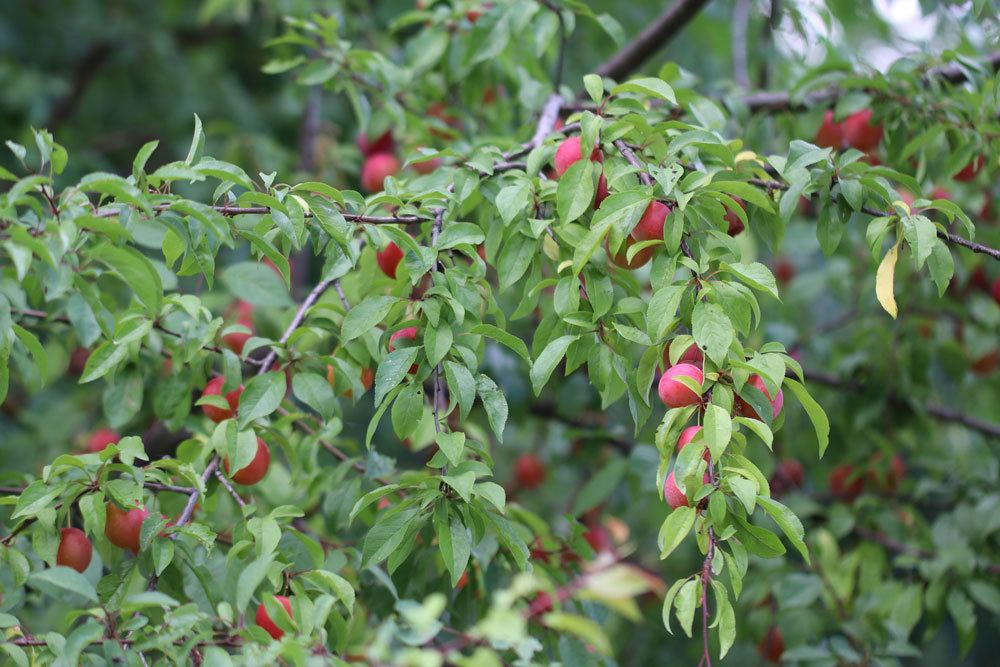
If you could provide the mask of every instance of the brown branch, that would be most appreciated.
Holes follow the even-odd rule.
[[[224,474],[217,467],[214,473],[215,477],[219,480],[222,485],[238,504],[240,508],[246,507],[247,503],[232,486]]]
[[[916,406],[924,412],[940,421],[959,424],[992,438],[1000,439],[1000,425],[967,415],[956,410],[935,404],[924,404]],[[867,388],[866,384],[853,379],[845,379],[833,374],[816,371],[804,371],[806,379],[828,387],[844,391],[861,391]],[[889,402],[900,405],[911,405],[904,398],[894,392],[890,392],[885,396]]]
[[[278,342],[279,345],[284,345],[295,331],[301,324],[305,317],[306,313],[316,302],[333,284],[334,280],[329,279],[322,281],[316,285],[300,306],[292,320],[282,335]],[[269,370],[276,358],[277,352],[273,347],[261,364],[257,374],[261,375]]]
[[[836,86],[828,86],[805,95],[796,102],[788,92],[780,91],[762,91],[744,97],[743,103],[751,112],[768,111],[798,111],[807,110],[820,105],[829,105],[839,99],[847,90]],[[930,70],[925,78],[927,82],[936,78],[955,84],[964,82],[968,79],[965,68],[953,64],[943,67]],[[983,60],[984,67],[994,72],[1000,69],[1000,50],[992,53]]]
[[[709,0],[678,0],[669,7],[651,24],[636,37],[610,58],[595,69],[595,73],[603,77],[618,79],[627,75],[642,65],[646,60],[672,40],[697,14]]]
[[[415,215],[387,216],[379,216],[342,212],[344,219],[350,222],[379,225],[380,224],[418,224],[430,221],[427,217]],[[270,207],[262,206],[254,206],[244,207],[224,205],[210,206],[216,212],[227,217],[239,215],[265,215],[271,212]],[[114,217],[120,215],[121,211],[115,208],[102,208],[93,213],[98,217]],[[153,207],[153,211],[157,213],[168,211],[172,208],[173,204],[160,204]],[[305,217],[312,217],[311,212],[306,212]]]
[[[938,230],[936,235],[945,242],[963,247],[979,254],[984,254],[1000,262],[1000,249],[975,242],[955,234]],[[768,191],[784,191],[788,189],[789,185],[781,181],[752,178],[745,182]],[[891,217],[898,215],[893,211],[884,211],[871,207],[865,206],[860,209],[862,213],[875,217]],[[816,198],[819,196],[817,192],[811,197]]]

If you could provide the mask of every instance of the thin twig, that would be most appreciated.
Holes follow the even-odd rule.
[[[316,285],[300,306],[292,320],[278,341],[278,345],[284,345],[300,325],[304,319],[307,312],[335,281],[330,279],[322,281]],[[273,347],[261,364],[257,374],[261,375],[268,371],[275,361],[277,354],[277,350]]]
[[[247,503],[232,486],[229,481],[220,469],[216,468],[214,475],[242,509]]]

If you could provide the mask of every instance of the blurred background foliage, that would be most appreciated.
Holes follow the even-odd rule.
[[[788,230],[781,257],[773,257],[751,234],[739,240],[771,264],[786,263],[782,303],[767,302],[761,340],[777,340],[801,354],[805,369],[857,380],[858,387],[815,390],[833,425],[830,450],[820,464],[805,414],[792,410],[774,445],[779,457],[803,461],[806,485],[784,501],[806,521],[812,545],[827,545],[829,558],[853,559],[867,587],[898,571],[881,551],[850,536],[855,524],[875,525],[899,536],[930,530],[938,549],[959,545],[958,560],[999,553],[998,533],[988,529],[999,504],[996,440],[916,413],[911,405],[934,402],[1000,422],[1000,384],[996,370],[1000,308],[969,282],[983,261],[961,252],[955,287],[940,301],[929,280],[896,275],[903,316],[892,323],[873,300],[874,263],[866,250],[861,225],[831,258],[820,253],[812,212],[807,209]],[[185,157],[195,112],[205,122],[209,154],[242,165],[249,174],[277,171],[280,179],[324,180],[337,187],[357,188],[360,159],[357,118],[347,97],[298,83],[295,75],[263,73],[276,51],[264,45],[286,31],[284,16],[338,15],[352,41],[396,59],[403,56],[412,28],[387,29],[414,5],[412,0],[321,1],[317,0],[40,0],[5,3],[0,16],[0,135],[31,145],[29,127],[48,128],[72,155],[64,183],[96,169],[127,175],[138,147],[156,138],[161,144],[150,166]],[[651,73],[674,61],[707,93],[735,99],[740,93],[733,46],[746,43],[746,74],[751,87],[786,91],[808,72],[852,68],[882,70],[904,53],[986,52],[1000,43],[995,17],[969,11],[973,2],[728,0],[708,3],[696,20],[643,67]],[[491,347],[489,374],[501,380],[513,413],[496,477],[508,481],[516,454],[535,450],[548,465],[549,483],[514,497],[554,521],[570,510],[574,489],[621,454],[609,442],[632,443],[631,420],[623,403],[605,413],[579,373],[549,392],[541,404],[532,397],[525,370],[516,357]],[[78,448],[91,430],[103,423],[101,396],[69,379],[36,393],[30,385],[16,386],[0,415],[0,469],[32,472],[68,448]],[[824,617],[815,610],[823,593],[817,578],[782,561],[758,561],[744,597],[740,637],[727,664],[753,664],[758,658],[753,648],[777,614],[787,645],[796,646],[823,636]],[[637,559],[668,582],[698,566],[699,556],[690,542],[664,565],[656,558],[655,534],[666,511],[652,492],[658,454],[647,444],[630,448],[621,482],[602,508],[637,546]],[[875,452],[902,453],[909,473],[901,494],[888,499],[871,493],[851,506],[831,502],[826,480],[830,466],[846,462],[865,465]],[[658,603],[644,607],[649,623],[607,628],[611,636],[629,638],[615,649],[622,665],[665,664],[701,653],[695,641],[663,634]],[[784,151],[790,138],[812,138],[822,111],[761,115],[728,129],[756,152]],[[959,639],[949,620],[915,665],[992,665],[1000,642],[1000,615],[982,615],[975,645],[963,660],[957,660]],[[571,87],[617,49],[614,28],[580,20],[567,46],[564,82]],[[966,210],[980,211],[978,239],[997,246],[996,182],[937,183],[932,164],[925,186],[945,185]],[[665,6],[661,0],[589,0],[593,12],[613,14],[624,38],[638,33]],[[459,104],[460,113],[486,117],[488,130],[502,136],[529,125],[530,109],[499,111]],[[421,464],[425,455],[405,449],[384,427],[375,457],[394,457],[400,469]],[[345,430],[361,439],[371,411],[361,402],[344,414]],[[305,255],[297,260],[294,284],[301,293],[318,270]],[[384,280],[368,258],[366,269],[343,282]],[[139,434],[150,426],[142,413],[122,428]],[[50,350],[54,376],[72,362]],[[397,136],[422,138],[420,127],[395,128]],[[418,91],[423,99],[451,97],[454,91]],[[255,321],[258,330],[276,334],[279,322]],[[500,64],[487,63],[477,74],[499,67],[501,83],[510,72]],[[1000,278],[997,266],[986,266],[987,280]],[[939,510],[914,512],[912,502]],[[145,378],[148,392],[154,390],[157,378]],[[782,13],[772,27],[772,5]],[[856,604],[883,604],[874,596]],[[864,624],[863,611],[849,622]],[[746,26],[736,18],[747,10]]]

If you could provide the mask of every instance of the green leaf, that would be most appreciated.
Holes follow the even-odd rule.
[[[419,517],[420,508],[411,508],[382,516],[368,532],[364,541],[362,557],[362,566],[379,563],[385,560],[400,547],[408,532],[411,523]]]
[[[88,358],[82,375],[79,381],[81,385],[90,382],[104,376],[116,368],[124,360],[128,353],[128,346],[117,346],[109,342],[104,342],[94,350]]]
[[[509,410],[505,395],[491,378],[483,374],[479,374],[476,381],[476,388],[484,407],[492,430],[500,443],[503,443],[503,435]]]
[[[566,172],[559,177],[556,198],[557,212],[562,222],[566,223],[574,221],[581,216],[593,205],[595,194],[595,187],[593,175],[594,163],[589,160],[581,159],[572,164]]]
[[[468,368],[460,363],[447,360],[444,364],[445,374],[449,395],[456,397],[460,410],[460,419],[464,421],[468,416],[474,404],[476,393],[476,382]]]
[[[938,289],[939,297],[943,296],[949,285],[954,273],[954,260],[951,253],[945,243],[939,239],[935,239],[930,255],[927,261],[929,271]]]
[[[47,354],[44,348],[35,336],[31,332],[16,324],[11,324],[12,328],[18,338],[31,355],[36,365],[41,382],[44,384],[48,376],[48,359]]]
[[[687,506],[682,506],[673,510],[664,521],[658,535],[658,544],[660,548],[660,559],[666,559],[675,548],[680,545],[694,524],[696,516],[696,508]]]
[[[315,410],[319,415],[328,420],[335,414],[337,402],[333,388],[325,377],[315,373],[305,372],[294,373],[292,381],[292,387],[294,396],[308,406]]]
[[[692,332],[696,342],[709,358],[719,364],[724,362],[735,335],[733,324],[720,307],[711,303],[701,301],[695,306],[692,317],[693,328]]]
[[[506,346],[528,363],[532,364],[528,348],[523,340],[513,335],[494,325],[484,323],[476,325],[469,333],[486,336]]]
[[[736,535],[749,553],[765,558],[773,558],[784,554],[787,550],[776,535],[767,529],[751,524],[738,515],[732,515],[736,530]]]
[[[443,432],[436,435],[436,443],[449,462],[453,465],[458,465],[461,460],[465,445],[466,436],[464,432],[447,433]]]
[[[829,443],[830,424],[824,410],[812,397],[803,385],[787,377],[783,385],[791,389],[798,399],[812,422],[818,439],[819,457],[823,456]]]
[[[698,605],[699,596],[700,590],[698,578],[687,581],[679,591],[675,600],[676,614],[679,622],[686,635],[690,638],[692,635],[692,627],[694,616],[694,612]]]
[[[749,286],[759,290],[768,292],[776,298],[780,298],[775,278],[769,268],[758,262],[754,262],[750,264],[737,263],[731,264],[722,263],[721,268],[735,275],[743,282]]]
[[[382,322],[399,299],[392,296],[369,296],[350,310],[344,319],[341,332],[342,342],[347,342],[361,336],[370,331],[377,325]]]
[[[221,275],[222,282],[233,295],[237,298],[263,308],[282,308],[294,305],[288,294],[287,289],[281,277],[266,264],[255,262],[240,262],[227,267]]]
[[[400,383],[407,374],[414,363],[420,350],[418,347],[405,347],[394,350],[387,355],[377,368],[374,387],[374,405],[380,405],[387,394]]]
[[[611,94],[616,95],[629,92],[639,93],[651,97],[662,99],[673,104],[677,103],[672,87],[664,81],[658,78],[649,77],[634,79],[619,85],[612,89]]]
[[[702,434],[709,449],[712,461],[719,461],[731,439],[733,431],[730,413],[725,409],[717,405],[711,404],[707,406],[703,422]]]
[[[609,657],[612,653],[611,643],[601,625],[589,618],[579,615],[562,612],[548,612],[542,618],[542,622],[548,627],[558,633],[566,633],[574,635],[598,652]]]
[[[436,366],[441,362],[451,349],[453,342],[453,332],[451,326],[444,322],[442,322],[440,327],[429,326],[425,329],[424,336],[424,348],[429,366]]]
[[[542,388],[547,382],[553,371],[565,355],[570,345],[578,339],[579,335],[564,335],[548,343],[534,362],[530,371],[530,377],[535,395],[539,395]]]
[[[775,500],[764,496],[757,496],[757,503],[771,516],[784,533],[793,546],[799,551],[806,563],[810,563],[809,553],[804,541],[804,529],[798,517],[787,507]]]
[[[67,593],[78,595],[94,603],[98,602],[97,592],[92,583],[80,573],[70,567],[58,566],[32,573],[28,579],[28,585],[63,602]]]
[[[287,389],[285,374],[279,371],[272,371],[255,377],[248,382],[240,398],[238,413],[239,426],[243,428],[255,420],[270,415],[279,407]]]
[[[242,613],[246,608],[257,589],[267,575],[276,554],[272,552],[258,558],[242,569],[239,574],[235,590],[235,600],[237,612]]]
[[[467,471],[457,475],[445,475],[441,476],[441,480],[450,487],[467,503],[471,501],[471,496],[476,477],[475,471]]]
[[[150,260],[134,249],[106,245],[102,245],[91,250],[91,256],[105,264],[115,272],[122,281],[132,289],[136,297],[146,308],[151,317],[157,316],[161,308],[163,295],[163,288],[160,276]]]
[[[628,467],[628,463],[626,459],[619,458],[614,460],[609,464],[602,466],[600,470],[586,482],[575,498],[571,515],[579,516],[606,500],[622,480]]]
[[[600,76],[593,74],[588,74],[583,77],[584,87],[593,102],[598,103],[603,99],[604,91],[603,82]]]

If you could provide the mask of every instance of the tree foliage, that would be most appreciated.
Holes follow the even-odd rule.
[[[997,16],[982,2],[951,18],[962,39],[956,49],[900,58],[882,72],[834,58],[810,68],[779,59],[773,30],[809,37],[809,8],[772,2],[750,62],[787,92],[748,91],[745,59],[725,84],[682,57],[655,67],[646,60],[664,42],[729,26],[729,13],[681,0],[657,17],[652,2],[621,9],[569,0],[454,1],[364,10],[342,2],[330,11],[266,2],[253,19],[249,3],[205,2],[200,20],[248,20],[268,85],[306,97],[297,165],[276,149],[276,166],[232,159],[231,141],[214,141],[212,117],[199,113],[185,149],[148,140],[123,162],[82,157],[48,129],[22,130],[0,172],[0,462],[0,649],[13,664],[123,663],[464,665],[649,663],[676,660],[873,665],[944,653],[982,655],[1000,609],[996,445],[996,415],[1000,289],[994,197],[1000,165],[1000,56],[976,45],[975,20],[995,37]],[[327,146],[319,128],[325,102],[347,133]],[[573,42],[580,37],[617,44],[603,65]],[[852,25],[860,21],[854,3],[832,4],[828,18]],[[49,117],[72,126],[72,112],[57,106]],[[624,26],[641,21],[650,28],[632,39]]]

